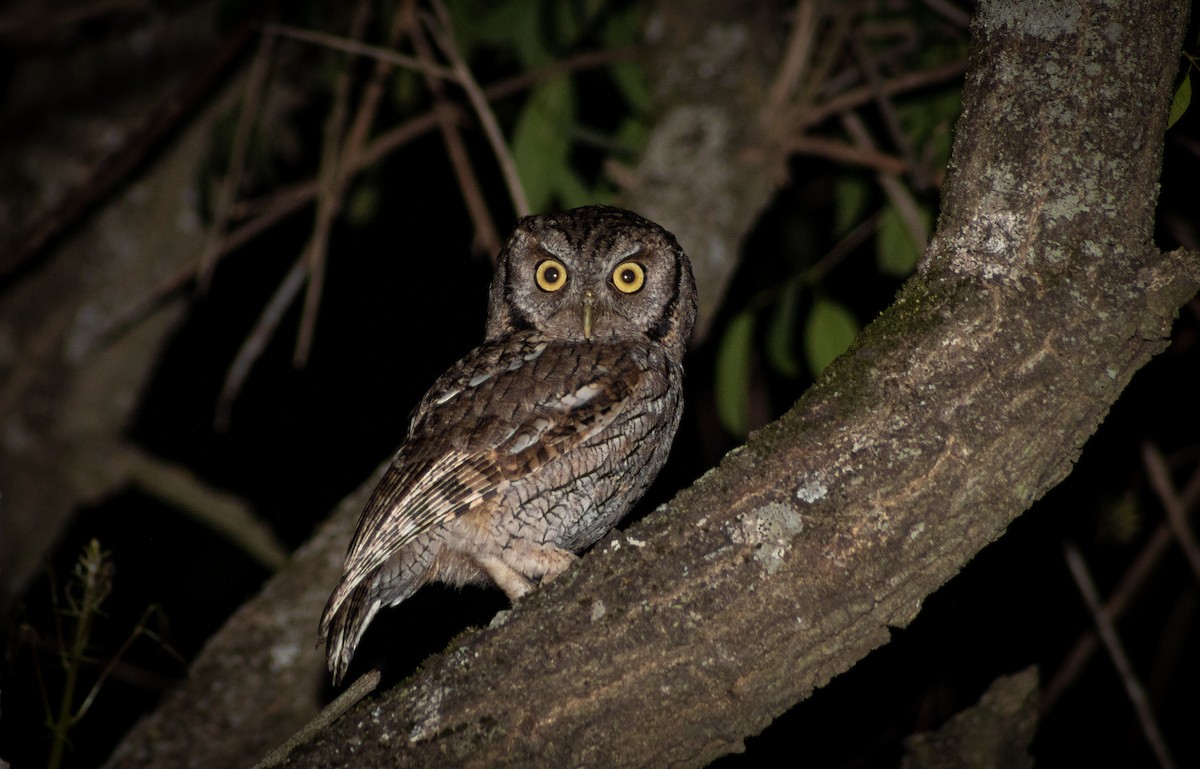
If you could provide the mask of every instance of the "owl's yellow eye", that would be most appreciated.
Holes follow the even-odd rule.
[[[618,265],[613,272],[612,277],[613,282],[617,289],[624,293],[629,294],[637,292],[645,285],[645,271],[641,264],[631,261],[627,261]]]
[[[553,259],[546,259],[536,266],[535,276],[538,287],[545,291],[554,292],[560,289],[566,284],[567,276],[567,270],[561,262]]]

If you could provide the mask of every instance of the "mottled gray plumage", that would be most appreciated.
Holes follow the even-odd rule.
[[[502,250],[490,292],[485,341],[442,375],[417,406],[405,441],[369,501],[350,545],[341,580],[328,600],[320,627],[334,681],[340,680],[367,625],[380,608],[401,603],[427,582],[438,580],[455,585],[493,581],[513,600],[568,568],[578,551],[600,539],[638,500],[665,462],[682,410],[682,359],[695,317],[696,295],[690,263],[672,235],[658,225],[622,209],[594,206],[555,215],[522,218]]]

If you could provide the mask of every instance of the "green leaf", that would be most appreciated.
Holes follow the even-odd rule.
[[[890,202],[884,206],[875,239],[877,264],[881,272],[892,277],[903,278],[909,275],[914,271],[922,253],[921,247],[915,240],[896,207]],[[932,217],[924,205],[919,208],[925,231],[929,231]]]
[[[1171,103],[1167,127],[1168,129],[1177,122],[1189,108],[1192,92],[1189,71],[1175,91]]]
[[[858,323],[853,314],[840,303],[826,299],[818,299],[809,314],[805,330],[805,353],[810,370],[814,377],[818,376],[834,359],[848,349],[859,329]]]
[[[754,325],[754,314],[749,310],[745,310],[733,318],[723,334],[717,351],[715,379],[715,394],[718,417],[721,424],[729,433],[740,438],[748,434],[748,410]]]
[[[571,172],[569,164],[569,135],[574,116],[573,94],[570,81],[565,77],[555,77],[535,87],[522,109],[513,132],[512,151],[532,212],[546,211],[555,193],[562,192],[563,181]]]
[[[796,335],[801,299],[799,286],[793,283],[786,286],[775,305],[766,333],[766,353],[767,361],[775,371],[790,379],[798,378],[801,373],[801,365],[796,353],[797,348]]]

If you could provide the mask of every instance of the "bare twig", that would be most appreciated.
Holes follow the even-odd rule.
[[[1098,633],[1117,670],[1123,686],[1137,716],[1144,735],[1160,766],[1166,769],[1173,769],[1176,765],[1163,738],[1151,709],[1144,690],[1122,645],[1110,618],[1103,607],[1097,590],[1079,550],[1072,542],[1064,544],[1064,555],[1072,577],[1092,617]]]
[[[1164,524],[1157,528],[1123,576],[1105,604],[1104,608],[1107,615],[1114,620],[1121,616],[1139,591],[1171,543],[1172,538],[1168,527]],[[1059,667],[1053,678],[1046,686],[1040,705],[1041,714],[1048,714],[1074,683],[1098,648],[1099,640],[1094,630],[1088,630],[1080,636]]]
[[[779,113],[788,102],[802,81],[804,74],[812,59],[814,38],[818,24],[817,12],[818,0],[797,0],[793,24],[783,59],[768,92],[767,107],[769,115]]]
[[[528,202],[513,158],[485,94],[478,85],[454,43],[452,26],[448,14],[441,0],[431,0],[437,17],[436,24],[430,24],[430,30],[443,54],[450,62],[456,74],[457,83],[464,89],[491,146],[506,182],[516,215],[523,216],[530,214]]]
[[[875,233],[881,213],[876,211],[858,224],[835,244],[830,250],[803,273],[804,281],[811,286],[818,283],[835,267],[851,253]]]
[[[1166,514],[1166,519],[1177,542],[1184,553],[1197,579],[1200,580],[1200,548],[1189,526],[1185,505],[1173,486],[1165,459],[1154,445],[1148,442],[1143,444],[1141,450],[1143,463],[1151,486],[1163,507]]]
[[[104,0],[97,2],[91,2],[59,11],[34,4],[19,7],[16,11],[3,14],[0,18],[0,39],[8,46],[29,45],[31,39],[35,40],[60,32],[62,28],[78,26],[87,23],[92,23],[107,16],[148,12],[152,7],[149,0]]]
[[[907,166],[903,160],[879,151],[846,144],[835,140],[817,136],[799,136],[788,142],[787,148],[790,152],[823,157],[839,162],[861,166],[872,169],[884,174],[898,175],[906,172]]]
[[[890,201],[895,207],[919,252],[923,253],[928,243],[928,227],[911,192],[900,180],[899,175],[887,173],[879,173],[876,178]],[[842,124],[856,146],[863,151],[872,152],[876,151],[873,141],[863,121],[854,113],[848,113],[842,116]]]
[[[814,97],[824,86],[836,63],[840,58],[854,21],[858,18],[862,0],[846,0],[836,4],[825,4],[827,9],[831,10],[831,20],[820,36],[820,49],[812,58],[811,73],[798,98],[793,101],[802,111],[806,109]]]
[[[1172,543],[1173,539],[1170,527],[1165,521],[1157,526],[1137,556],[1128,567],[1105,604],[1105,610],[1108,616],[1114,619],[1119,618],[1129,606]],[[1043,714],[1050,712],[1064,693],[1070,688],[1097,649],[1099,639],[1092,630],[1081,635],[1068,653],[1053,678],[1045,688],[1040,707]],[[1200,467],[1198,467],[1181,496],[1184,510],[1192,510],[1200,501]]]
[[[423,61],[388,48],[367,44],[352,38],[341,37],[320,32],[282,25],[267,25],[266,30],[279,36],[312,43],[351,54],[374,58],[402,68],[418,71],[430,76],[445,80],[457,80],[457,73],[433,62]]]
[[[919,185],[916,154],[908,137],[901,126],[899,118],[889,96],[883,90],[883,80],[876,61],[858,36],[851,36],[850,47],[872,93],[872,98],[881,116],[893,143],[897,147],[908,166],[910,180]]]
[[[810,126],[818,124],[831,117],[854,109],[872,100],[876,94],[891,96],[946,82],[958,78],[964,73],[966,66],[965,60],[960,60],[921,71],[910,73],[879,83],[877,89],[866,86],[847,91],[797,115],[797,120],[793,130],[801,131]]]
[[[635,48],[620,48],[622,49],[586,51],[526,72],[521,73],[489,85],[483,88],[483,95],[490,101],[495,101],[522,91],[544,81],[560,75],[591,69],[630,59],[635,52]]]
[[[283,763],[295,748],[307,742],[318,734],[324,728],[335,721],[354,705],[375,690],[382,678],[379,669],[372,669],[359,678],[295,734],[257,763],[252,769],[269,769]]]
[[[330,233],[334,222],[342,209],[345,190],[343,179],[350,176],[342,172],[344,152],[343,141],[352,80],[352,68],[346,65],[340,72],[335,86],[333,104],[325,121],[318,177],[319,191],[313,229],[305,248],[308,276],[299,330],[293,355],[293,365],[299,369],[306,365],[311,349],[316,326],[316,319],[324,286],[324,276]],[[363,34],[371,12],[371,3],[367,0],[361,0],[351,23],[351,35],[355,40]]]
[[[440,132],[465,205],[473,223],[475,232],[474,251],[487,254],[494,261],[501,245],[498,230],[492,218],[460,132],[455,114],[457,110],[447,101],[443,84],[440,80],[426,76],[427,85],[435,100],[434,113],[438,118]],[[411,36],[414,48],[421,60],[432,60],[433,54],[429,42],[416,19],[414,0],[410,0],[405,5],[410,10],[412,19]]]
[[[957,6],[949,0],[921,0],[925,5],[956,26],[964,30],[968,28],[971,18],[971,14]]]
[[[268,31],[263,34],[248,74],[232,145],[227,173],[218,188],[213,218],[199,262],[198,273],[198,283],[202,291],[207,290],[217,261],[233,207],[245,170],[253,129],[261,108],[263,90],[266,82],[274,46],[274,35]]]
[[[255,361],[261,356],[287,309],[296,298],[304,284],[306,273],[307,259],[303,254],[293,265],[260,315],[252,332],[243,343],[226,375],[216,408],[215,427],[218,431],[226,430],[230,422],[232,403],[241,389]]]

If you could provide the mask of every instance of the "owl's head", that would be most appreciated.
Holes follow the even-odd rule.
[[[486,335],[489,341],[520,330],[534,329],[555,339],[600,340],[645,336],[666,346],[679,359],[686,347],[696,316],[696,290],[690,262],[672,234],[658,225],[628,211],[606,206],[588,206],[553,215],[523,217],[501,251],[490,291]]]

